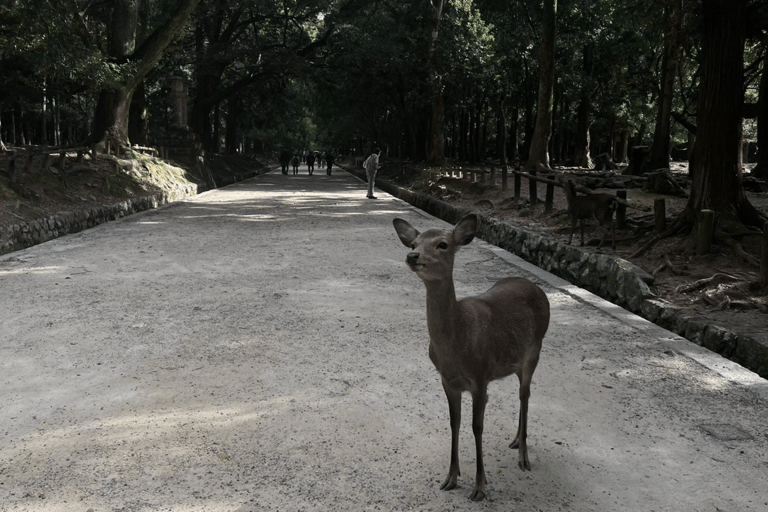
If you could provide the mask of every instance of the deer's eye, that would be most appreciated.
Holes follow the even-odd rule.
[[[440,242],[437,247],[438,249],[442,250],[446,250],[448,247],[447,243],[443,242]]]

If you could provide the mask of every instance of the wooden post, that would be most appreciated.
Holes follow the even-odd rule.
[[[519,209],[521,189],[521,178],[519,174],[515,173],[514,178],[514,189],[515,205],[516,209]]]
[[[532,207],[538,204],[537,191],[537,180],[530,178],[529,181],[529,200],[531,207]],[[536,171],[532,170],[528,172],[533,176]]]
[[[661,232],[665,230],[666,224],[665,201],[662,197],[661,199],[655,199],[654,202],[655,224],[655,228],[656,232]]]
[[[63,172],[64,170],[66,159],[66,151],[61,151],[59,157],[58,163],[57,165],[59,172]]]
[[[77,152],[77,163],[83,163],[84,159],[84,151],[81,149],[80,148]]]
[[[505,165],[502,168],[502,191],[506,191],[508,187],[508,167],[509,166]]]
[[[617,229],[624,229],[626,222],[626,206],[627,190],[620,190],[616,192],[616,195],[620,200],[618,204],[616,223]]]
[[[708,254],[710,252],[712,243],[714,230],[715,212],[712,210],[701,210],[698,221],[698,228],[696,253],[700,255]]]
[[[489,179],[489,185],[491,186],[495,186],[496,182],[496,168],[492,167],[490,172]]]
[[[761,255],[760,276],[760,283],[764,286],[768,286],[768,221],[764,225],[763,234]]]
[[[549,213],[553,210],[554,190],[555,186],[551,183],[547,183],[546,186],[545,210],[545,213]]]

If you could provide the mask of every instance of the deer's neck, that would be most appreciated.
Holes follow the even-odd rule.
[[[446,280],[425,282],[427,292],[426,296],[427,306],[427,320],[429,333],[431,339],[436,341],[453,339],[455,331],[455,324],[458,320],[458,309],[453,280]]]

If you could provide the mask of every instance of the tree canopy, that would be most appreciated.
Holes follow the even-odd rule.
[[[532,156],[589,167],[592,154],[608,153],[615,161],[626,161],[629,146],[649,146],[656,162],[665,162],[672,146],[693,147],[701,112],[700,90],[706,55],[706,15],[711,0],[560,0],[553,19],[553,1],[502,0],[5,0],[0,7],[0,140],[17,144],[75,144],[112,137],[123,143],[150,144],[165,137],[171,121],[170,77],[183,77],[189,88],[189,127],[206,151],[275,151],[283,147],[336,147],[347,152],[364,152],[376,143],[390,156],[435,161],[444,158],[474,162],[489,160],[526,162]],[[760,115],[766,108],[764,75],[768,10],[762,0],[742,0],[745,17],[738,29],[744,41],[739,80],[743,96],[744,137],[757,142]],[[548,44],[552,69],[549,91],[540,92],[542,43]],[[549,117],[549,129],[540,124]]]

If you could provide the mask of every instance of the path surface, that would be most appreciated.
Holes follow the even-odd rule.
[[[421,229],[445,224],[380,191],[377,200],[365,200],[365,184],[337,169],[329,178],[322,169],[309,177],[304,166],[298,177],[275,172],[160,209],[139,214],[0,258],[0,508],[4,511],[398,511],[402,510],[653,511],[768,511],[768,433],[765,382],[724,363],[721,376],[716,356],[709,368],[685,355],[698,353],[686,342],[477,240],[457,254],[457,295],[479,293],[503,276],[527,276],[544,288],[552,305],[552,319],[532,388],[529,447],[533,472],[517,470],[517,453],[507,448],[517,426],[517,379],[511,378],[491,385],[484,440],[489,500],[475,505],[468,500],[474,477],[474,456],[468,395],[464,402],[459,489],[440,492],[449,462],[448,410],[439,379],[428,358],[423,284],[404,265],[405,252],[390,223],[398,215]]]

